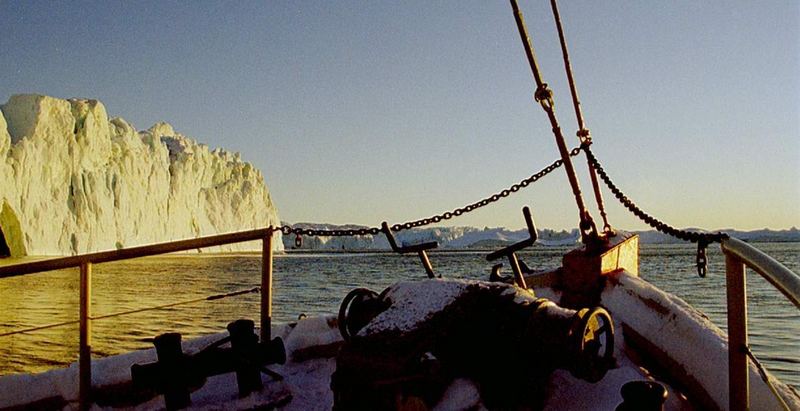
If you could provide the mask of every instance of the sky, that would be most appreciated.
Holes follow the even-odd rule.
[[[428,1],[100,2],[0,1],[0,105],[14,94],[35,93],[64,98],[89,98],[102,100],[111,116],[123,117],[140,130],[165,120],[179,132],[211,146],[238,152],[262,171],[283,221],[376,225],[431,216],[481,199],[521,181],[559,157],[547,117],[532,97],[534,85],[508,2],[499,1]],[[724,2],[561,1],[560,9],[586,122],[594,140],[593,150],[619,187],[651,215],[678,227],[757,229],[800,227],[800,3],[794,1]],[[524,227],[521,206],[530,204],[537,226],[566,230],[577,226],[578,214],[563,168],[497,204],[450,221],[449,225]],[[545,81],[554,89],[555,109],[569,146],[577,145],[577,130],[549,1],[523,1],[521,5]],[[604,190],[611,225],[626,229],[646,228]],[[599,221],[583,156],[575,160],[586,202]]]

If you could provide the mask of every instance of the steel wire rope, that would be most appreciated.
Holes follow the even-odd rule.
[[[138,313],[143,312],[163,309],[183,305],[206,301],[213,301],[246,294],[260,292],[260,286],[247,289],[239,290],[227,293],[207,295],[207,296],[154,306],[146,307],[92,317],[88,318],[93,321],[111,318]],[[57,323],[55,323],[2,333],[0,333],[0,337],[4,337],[18,334],[27,333],[79,323],[81,320],[73,320]]]

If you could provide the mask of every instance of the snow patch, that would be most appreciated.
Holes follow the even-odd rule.
[[[682,366],[687,377],[697,381],[720,409],[728,409],[728,379],[727,336],[701,313],[679,298],[664,292],[637,277],[623,272],[609,282],[601,296],[602,303],[617,321],[630,327]],[[780,408],[772,393],[757,373],[755,366],[751,362],[749,371],[751,410],[767,410]],[[792,408],[800,409],[800,398],[793,394],[787,386],[779,381],[774,380],[779,391]],[[617,327],[617,335],[622,335],[621,329]]]
[[[303,319],[297,323],[293,330],[286,337],[284,342],[288,357],[295,351],[301,349],[314,346],[323,346],[343,341],[342,337],[338,329],[331,325],[335,324],[335,317],[329,316],[322,316]]]
[[[456,298],[464,292],[468,286],[475,283],[464,280],[450,280],[444,281],[436,279],[431,279],[422,281],[406,282],[399,282],[391,287],[385,296],[392,304],[389,308],[378,315],[357,334],[363,336],[388,331],[395,331],[404,332],[412,330],[418,325],[454,302]]]

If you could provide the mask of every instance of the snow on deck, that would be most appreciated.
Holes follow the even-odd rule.
[[[431,280],[400,282],[391,286],[384,297],[393,303],[389,308],[378,315],[365,327],[357,335],[366,335],[389,331],[408,331],[413,329],[419,324],[430,318],[435,314],[454,302],[457,297],[462,294],[471,283],[465,280],[450,280],[444,281],[435,279]],[[435,287],[429,287],[431,282],[440,283]]]
[[[666,361],[674,364],[673,377],[682,379],[684,384],[694,391],[699,400],[714,403],[707,405],[728,410],[728,380],[727,335],[704,315],[678,297],[664,292],[647,282],[625,272],[621,272],[612,276],[601,296],[602,304],[611,314],[615,321],[617,341],[621,340],[623,332],[619,325],[623,324],[669,357]],[[751,410],[775,410],[781,408],[774,396],[758,374],[755,366],[751,362],[749,374]],[[779,392],[791,408],[800,410],[800,398],[778,379],[773,379]]]
[[[593,384],[573,377],[567,370],[556,370],[549,379],[544,409],[550,411],[583,409],[592,410],[614,410],[621,401],[620,389],[627,381],[652,380],[653,376],[635,361],[638,353],[627,346],[623,334],[623,327],[632,327],[642,334],[661,336],[653,341],[672,354],[715,395],[727,397],[727,368],[708,364],[726,364],[724,334],[685,303],[634,277],[624,274],[613,279],[603,293],[603,304],[614,317],[616,368],[610,370],[602,380]],[[315,317],[302,320],[295,325],[275,325],[272,334],[284,338],[289,362],[268,367],[281,375],[285,380],[277,382],[263,375],[264,389],[243,398],[239,398],[234,372],[209,378],[203,387],[191,394],[193,409],[244,409],[271,404],[278,410],[330,410],[334,403],[329,381],[335,369],[335,347],[342,340],[333,317]],[[0,377],[0,408],[31,403],[39,399],[59,395],[70,401],[72,407],[77,405],[77,365],[73,363],[70,367],[32,375],[15,375]],[[408,308],[411,314],[403,322],[391,322],[388,317],[377,323],[388,329],[412,327],[446,305],[467,286],[467,282],[447,281],[453,285],[446,287],[424,287],[425,281],[399,284],[387,294],[387,298],[398,298],[407,293],[417,293],[415,300],[424,302]],[[129,381],[131,364],[156,361],[155,349],[148,349],[93,361],[93,385],[100,388]],[[476,384],[469,379],[459,378],[452,382],[435,410],[485,410]],[[751,375],[753,409],[772,409],[768,404],[760,378]],[[694,410],[685,397],[670,387],[665,410]],[[191,353],[226,335],[218,334],[183,342],[184,352]],[[145,410],[164,409],[163,397],[158,396],[132,408]],[[320,355],[296,355],[301,352],[320,347],[334,347]],[[557,292],[545,288],[536,290],[536,295],[555,299]],[[441,290],[434,295],[425,292],[433,288]],[[528,298],[528,293],[518,293],[516,298]]]

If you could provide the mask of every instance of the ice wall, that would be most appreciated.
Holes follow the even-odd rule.
[[[12,256],[76,254],[269,226],[280,221],[260,171],[234,154],[219,149],[211,150],[206,146],[175,132],[169,124],[158,123],[146,131],[138,131],[122,118],[108,119],[105,107],[99,101],[77,99],[65,100],[39,95],[14,95],[0,109],[0,227]],[[260,249],[260,242],[227,246],[221,250]],[[281,241],[275,241],[277,248],[282,248]]]

